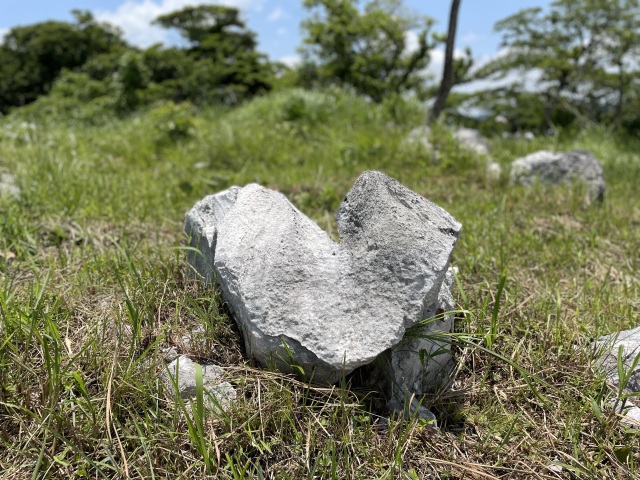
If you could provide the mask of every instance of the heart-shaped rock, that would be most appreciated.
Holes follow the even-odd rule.
[[[201,251],[202,255],[191,252],[188,258],[195,270],[209,282],[216,280],[243,334],[248,353],[264,365],[275,364],[281,368],[293,364],[318,383],[334,382],[357,367],[367,364],[402,340],[406,329],[423,319],[437,301],[461,225],[444,210],[381,173],[370,171],[360,176],[341,204],[337,217],[340,243],[336,243],[310,219],[294,207],[282,194],[254,184],[241,188],[235,187],[202,200],[186,215],[185,228],[192,245]]]

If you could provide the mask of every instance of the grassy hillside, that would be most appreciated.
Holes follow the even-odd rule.
[[[492,140],[494,159],[505,166],[516,157],[544,148],[592,150],[603,163],[608,187],[603,204],[586,204],[581,186],[526,189],[510,187],[505,178],[491,184],[484,177],[484,161],[454,146],[445,128],[436,129],[440,158],[401,142],[425,116],[419,107],[398,101],[376,106],[345,93],[289,91],[260,99],[234,110],[201,110],[185,105],[166,104],[121,120],[78,109],[58,111],[31,106],[0,121],[0,170],[13,173],[22,192],[19,198],[0,197],[0,470],[2,478],[292,478],[409,478],[637,478],[640,459],[640,434],[623,423],[609,404],[616,396],[593,369],[591,338],[640,324],[640,142],[594,130],[531,141]],[[384,403],[377,393],[361,390],[353,378],[332,389],[309,387],[293,378],[257,369],[243,354],[237,332],[216,295],[188,279],[182,246],[182,216],[199,198],[230,186],[256,182],[282,191],[335,238],[334,216],[340,201],[361,171],[379,169],[448,210],[464,225],[452,262],[460,269],[459,305],[467,310],[452,337],[460,363],[453,388],[422,400],[440,418],[438,432],[414,418],[395,418],[386,423]],[[201,362],[221,364],[239,393],[239,401],[227,416],[186,414],[157,380],[164,367],[163,352],[172,346]],[[497,287],[506,278],[502,302],[496,304]]]

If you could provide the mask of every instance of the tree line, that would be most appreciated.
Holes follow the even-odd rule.
[[[453,56],[455,31],[460,0],[453,0],[448,32],[435,32],[433,19],[409,11],[400,0],[303,0],[309,16],[301,23],[304,34],[300,64],[289,68],[259,52],[255,33],[247,27],[236,8],[217,5],[189,7],[158,17],[153,23],[176,31],[185,39],[182,47],[168,47],[158,44],[142,50],[127,44],[119,28],[96,20],[88,11],[73,11],[73,22],[49,21],[10,29],[0,46],[0,112],[5,114],[46,97],[85,104],[98,104],[121,115],[160,100],[201,104],[234,104],[271,90],[293,86],[315,88],[336,85],[349,88],[377,103],[400,95],[422,101],[435,97],[431,119],[444,110],[451,118],[469,111],[481,112],[486,120],[501,115],[512,130],[536,130],[590,123],[618,126],[634,131],[640,130],[640,18],[638,0],[554,0],[548,8],[526,8],[496,23],[495,30],[502,35],[501,50],[491,61],[481,65],[475,64],[470,48],[461,56]],[[439,83],[425,73],[434,47],[446,44],[447,56],[443,78]],[[472,93],[456,93],[455,86],[483,79],[488,87]]]

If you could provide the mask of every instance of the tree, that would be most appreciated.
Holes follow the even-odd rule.
[[[437,120],[444,108],[448,96],[453,85],[453,66],[455,38],[457,27],[458,12],[461,0],[452,0],[449,21],[448,33],[446,43],[445,58],[444,63],[443,74],[439,89],[432,107],[429,112],[427,120],[427,124],[431,124]]]
[[[235,94],[242,95],[246,94],[253,95],[261,91],[270,90],[273,79],[273,69],[266,57],[256,51],[257,45],[255,33],[249,30],[240,18],[238,9],[234,8],[214,5],[204,5],[196,7],[189,7],[159,17],[153,22],[167,28],[174,28],[191,43],[187,51],[193,59],[207,62],[207,68],[211,73],[216,72],[215,77],[219,87],[229,89]]]
[[[120,32],[111,26],[95,22],[92,16],[88,12],[74,11],[75,23],[51,21],[11,29],[4,37],[4,42],[0,47],[0,111],[7,112],[10,107],[28,104],[49,91],[53,83],[63,69],[74,69],[80,67],[91,57],[116,49],[126,48]]]
[[[302,22],[302,27],[306,32],[304,53],[306,69],[310,69],[310,65],[316,65],[315,73],[321,82],[352,86],[357,91],[378,102],[391,93],[400,94],[409,90],[420,91],[425,80],[421,71],[429,64],[429,52],[434,46],[426,40],[434,20],[413,15],[404,10],[400,0],[371,0],[362,9],[358,8],[357,0],[304,0],[305,7],[312,11],[312,17]],[[414,51],[409,50],[408,37],[415,35],[417,45]]]
[[[640,18],[638,0],[555,0],[546,14],[541,8],[525,9],[498,22],[494,28],[503,35],[502,44],[506,52],[478,71],[478,76],[503,78],[512,73],[519,73],[522,79],[525,73],[539,72],[537,85],[545,97],[544,121],[547,126],[553,126],[553,114],[559,104],[581,117],[592,121],[615,121],[624,115],[625,100],[632,92],[633,80],[638,68],[636,60],[640,41]]]

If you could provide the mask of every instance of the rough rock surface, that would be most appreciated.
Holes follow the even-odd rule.
[[[187,260],[197,274],[204,278],[206,283],[211,283],[214,278],[213,260],[215,256],[217,233],[217,226],[224,216],[227,210],[232,207],[236,200],[240,188],[234,186],[227,190],[206,197],[200,201],[188,212],[185,222],[185,230],[190,237],[190,245],[198,249],[187,252]]]
[[[422,314],[424,321],[415,325],[408,330],[401,342],[391,349],[381,354],[376,361],[377,366],[382,370],[391,386],[390,390],[393,396],[403,398],[409,393],[423,394],[445,384],[449,379],[449,373],[454,365],[451,349],[450,340],[446,334],[453,330],[454,316],[444,314],[455,309],[455,304],[452,294],[455,281],[453,271],[450,267],[441,288],[436,302],[428,306]]]
[[[455,303],[453,299],[453,291],[455,282],[454,273],[455,268],[449,267],[436,302],[423,313],[425,319],[408,330],[400,343],[393,348],[381,354],[376,360],[376,365],[383,375],[386,393],[391,397],[387,407],[396,412],[402,411],[406,416],[424,419],[437,428],[436,416],[429,410],[420,404],[419,399],[424,394],[442,388],[446,388],[451,380],[451,371],[455,365],[451,350],[451,342],[447,334],[453,330],[455,316],[445,314],[455,309]]]
[[[594,155],[589,152],[579,150],[565,153],[546,151],[542,150],[516,160],[512,162],[510,177],[511,183],[531,186],[537,181],[544,185],[553,185],[580,180],[587,183],[589,197],[593,200],[603,200],[606,186],[601,165]]]
[[[5,196],[17,197],[21,194],[20,188],[16,185],[14,176],[10,174],[6,173],[0,173],[0,196]]]
[[[490,146],[487,140],[482,135],[480,132],[474,129],[462,128],[453,132],[453,136],[460,146],[477,154],[488,156],[490,153]]]
[[[625,371],[631,373],[624,388],[623,393],[628,394],[640,391],[640,361],[631,372],[635,359],[640,353],[640,327],[601,337],[596,342],[595,346],[598,352],[597,366],[605,375],[610,385],[617,391],[620,386],[620,379],[618,373],[618,363],[619,347],[623,347],[622,361]],[[624,414],[635,426],[640,426],[640,399],[632,396],[626,403]]]
[[[222,381],[224,373],[222,369],[215,365],[202,365],[203,385],[203,390],[208,394],[206,399],[209,407],[215,410],[221,409],[226,410],[236,398],[236,392],[232,385],[227,382]],[[196,364],[186,356],[182,355],[168,365],[166,370],[162,373],[162,379],[166,388],[171,392],[175,391],[173,383],[177,380],[178,389],[181,397],[185,400],[189,400],[196,396]]]
[[[185,228],[193,246],[202,250],[206,261],[191,265],[208,281],[212,279],[212,270],[204,265],[212,265],[223,295],[243,333],[247,352],[264,365],[273,363],[286,370],[288,364],[295,364],[316,382],[331,383],[358,367],[369,363],[402,340],[407,329],[436,309],[449,265],[449,259],[461,225],[444,210],[379,172],[365,172],[358,179],[341,204],[337,217],[340,244],[336,244],[313,222],[298,210],[281,194],[254,184],[205,198],[186,214]],[[418,375],[411,373],[411,379],[418,380]],[[234,195],[235,203],[227,202]]]

